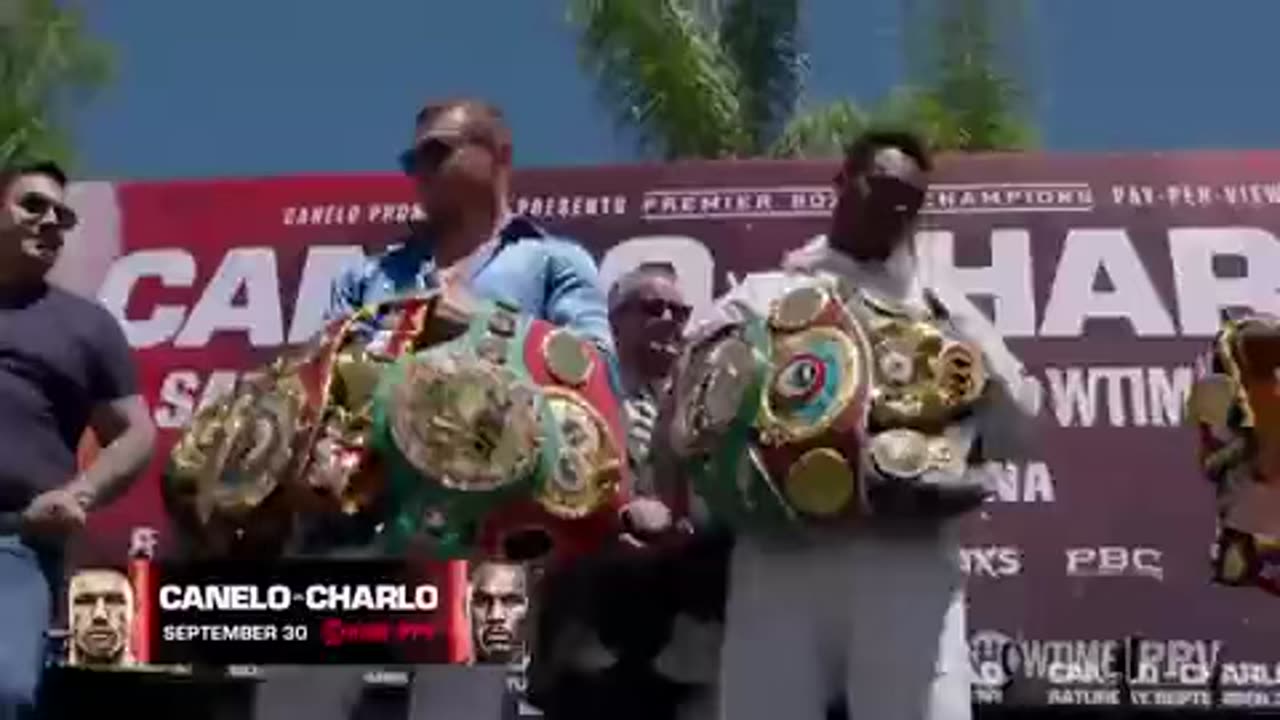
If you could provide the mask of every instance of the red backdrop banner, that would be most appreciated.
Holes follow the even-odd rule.
[[[1210,488],[1197,473],[1193,436],[1180,422],[1194,361],[1216,329],[1221,308],[1245,307],[1280,312],[1280,152],[1093,156],[1003,155],[944,160],[929,198],[918,241],[931,273],[987,314],[1039,381],[1044,394],[1037,458],[1007,467],[997,499],[972,519],[962,561],[972,579],[970,628],[980,701],[1025,698],[1038,702],[1113,702],[1111,659],[1130,637],[1136,687],[1182,693],[1133,695],[1134,702],[1202,702],[1208,668],[1220,662],[1225,689],[1258,691],[1238,702],[1280,704],[1280,606],[1260,592],[1209,585],[1209,549],[1215,526]],[[72,253],[92,266],[75,273],[119,317],[140,360],[143,384],[167,446],[195,409],[232,383],[238,374],[317,331],[331,280],[342,268],[400,236],[412,211],[412,189],[404,179],[389,175],[120,184],[115,189],[117,227],[88,228],[78,239],[115,238],[112,252]],[[743,162],[523,171],[517,178],[517,208],[593,250],[606,283],[644,260],[674,260],[688,296],[701,307],[746,273],[775,267],[782,254],[824,231],[831,204],[830,164]],[[131,527],[148,525],[160,531],[160,554],[169,544],[154,472],[123,500],[94,517],[91,548],[117,558],[126,551]]]

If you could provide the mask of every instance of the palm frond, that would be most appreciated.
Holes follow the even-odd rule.
[[[754,147],[761,149],[767,147],[770,138],[780,131],[796,109],[803,90],[803,81],[808,69],[808,57],[802,50],[800,34],[800,0],[721,0],[715,7],[719,41],[738,72],[740,83],[739,91],[744,107],[744,119]]]
[[[1026,117],[1028,99],[1021,76],[1024,71],[1021,54],[1015,51],[1013,38],[1021,34],[1023,0],[904,0],[910,26],[928,28],[928,42],[921,41],[919,33],[907,33],[914,87],[899,100],[898,112],[908,109],[936,135],[939,148],[967,151],[1026,148],[1035,144],[1035,132]]]
[[[7,161],[20,153],[67,162],[70,158],[70,141],[60,118],[75,105],[85,100],[109,78],[111,69],[109,49],[88,37],[83,19],[77,12],[53,0],[15,0],[0,31],[0,150],[4,150],[0,160]]]
[[[687,156],[724,157],[744,153],[749,143],[742,121],[742,102],[738,92],[740,83],[734,66],[692,9],[677,0],[570,0],[570,20],[581,29],[580,48],[583,65],[595,76],[599,88],[617,112],[619,123],[637,132],[644,148],[668,158]]]
[[[793,116],[769,150],[772,157],[823,159],[840,157],[849,142],[868,127],[868,116],[850,101],[841,100],[822,107],[799,112]]]

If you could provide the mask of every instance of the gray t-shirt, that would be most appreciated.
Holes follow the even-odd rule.
[[[22,293],[0,292],[0,480],[0,512],[20,511],[39,493],[66,484],[77,471],[77,449],[95,406],[138,393],[137,377],[129,345],[116,319],[98,304],[54,286],[46,285]]]

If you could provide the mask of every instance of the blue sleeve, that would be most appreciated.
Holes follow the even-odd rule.
[[[570,242],[558,241],[550,246],[546,301],[545,305],[546,319],[554,324],[568,328],[593,343],[605,357],[609,367],[610,380],[615,392],[622,396],[622,384],[616,356],[616,351],[608,316],[606,294],[601,286],[597,265],[589,253],[579,245]]]
[[[323,317],[326,323],[349,315],[364,305],[364,298],[362,273],[360,268],[348,268],[335,278],[330,287],[329,302]]]

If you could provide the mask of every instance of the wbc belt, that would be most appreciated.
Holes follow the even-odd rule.
[[[1236,318],[1225,318],[1209,352],[1200,360],[1197,379],[1188,398],[1187,420],[1198,429],[1201,470],[1215,487],[1218,519],[1218,539],[1214,556],[1214,580],[1229,585],[1254,585],[1280,595],[1280,318],[1260,313]]]
[[[405,356],[385,373],[375,394],[372,437],[375,449],[387,461],[389,500],[384,534],[390,550],[399,551],[422,539],[441,557],[485,556],[525,560],[551,553],[560,556],[592,548],[616,531],[617,513],[625,497],[625,453],[618,405],[609,384],[608,369],[601,354],[569,331],[523,314],[514,306],[499,302],[479,302],[465,332],[453,340]]]

